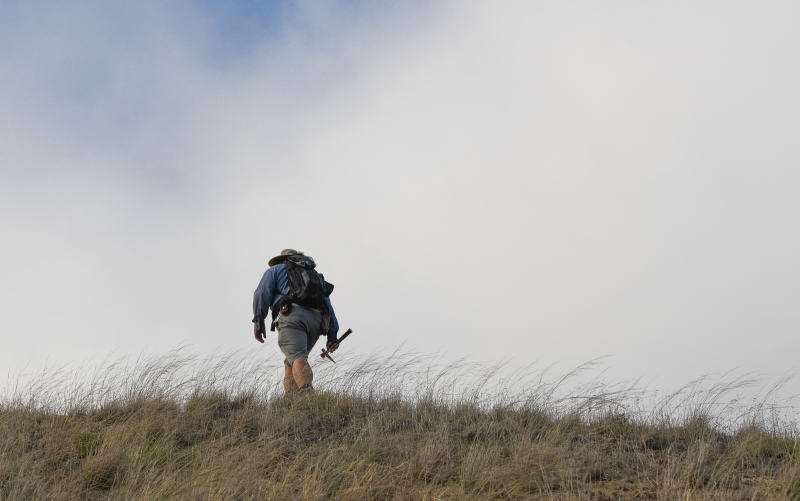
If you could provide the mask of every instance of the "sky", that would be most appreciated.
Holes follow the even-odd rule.
[[[787,2],[493,2],[461,1],[358,2],[330,1],[222,2],[191,0],[161,2],[10,0],[0,3],[0,367],[11,371],[23,366],[167,350],[186,344],[198,350],[278,351],[273,333],[262,346],[252,335],[252,294],[271,257],[288,247],[309,253],[336,290],[331,298],[342,327],[355,330],[341,356],[402,349],[494,364],[572,367],[599,357],[613,379],[649,379],[673,389],[701,375],[736,370],[776,377],[799,368],[800,338],[800,149],[800,6]]]

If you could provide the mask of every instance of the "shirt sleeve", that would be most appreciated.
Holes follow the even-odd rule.
[[[331,319],[330,326],[328,330],[327,335],[328,341],[334,342],[337,340],[337,336],[339,329],[339,324],[330,300],[330,298],[325,298],[326,304],[329,309],[331,313]]]
[[[273,300],[273,295],[276,289],[276,282],[274,268],[269,269],[265,272],[254,293],[253,298],[253,310],[254,316],[252,321],[254,324],[254,329],[260,331],[265,331],[265,325],[264,320],[266,317]]]

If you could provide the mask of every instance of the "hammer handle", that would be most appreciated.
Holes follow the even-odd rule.
[[[340,343],[348,336],[352,333],[352,329],[348,329],[342,336],[343,337],[339,338],[339,343]]]

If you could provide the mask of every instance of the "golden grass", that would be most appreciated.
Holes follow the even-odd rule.
[[[201,360],[180,353],[129,363],[100,364],[92,370],[48,371],[8,392],[0,412],[0,499],[240,500],[545,499],[715,499],[800,499],[800,445],[793,430],[774,418],[774,401],[764,398],[746,408],[736,407],[726,395],[745,386],[744,380],[733,380],[700,391],[699,386],[642,405],[643,391],[630,387],[611,387],[597,383],[568,386],[565,378],[550,379],[524,371],[505,379],[493,379],[490,371],[471,364],[436,366],[412,356],[363,360],[318,371],[317,395],[282,396],[272,375],[264,373],[271,363],[235,356]],[[524,391],[510,392],[513,381],[526,385]]]

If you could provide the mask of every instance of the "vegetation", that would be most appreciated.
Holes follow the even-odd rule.
[[[740,408],[734,396],[751,382],[742,379],[721,381],[709,388],[701,380],[677,393],[660,397],[634,387],[612,387],[596,381],[579,386],[579,373],[549,380],[544,371],[523,371],[502,379],[472,364],[437,365],[410,355],[320,367],[316,394],[281,395],[278,378],[264,373],[277,363],[232,355],[202,361],[178,351],[165,357],[46,371],[33,378],[20,376],[19,383],[8,391],[0,412],[0,500],[166,499],[217,500],[518,499],[800,499],[800,447],[795,431],[780,420],[773,392]]]

